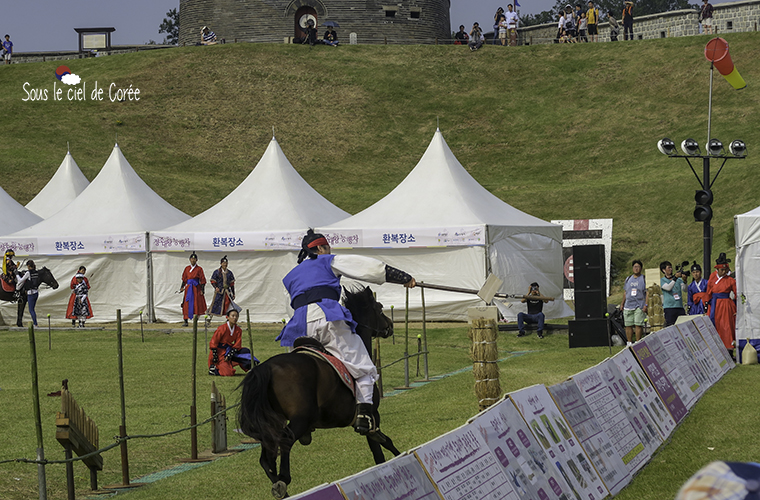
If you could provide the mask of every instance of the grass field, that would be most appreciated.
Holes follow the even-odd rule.
[[[760,439],[742,424],[754,421],[750,394],[760,379],[760,370],[740,367],[731,372],[704,396],[689,416],[652,461],[618,498],[644,500],[672,499],[679,486],[701,466],[712,460],[753,461]],[[60,388],[60,379],[68,378],[71,392],[100,427],[101,447],[112,442],[111,437],[117,435],[120,418],[115,332],[111,330],[79,331],[55,330],[52,334],[52,350],[48,350],[48,334],[43,328],[36,333],[44,440],[48,459],[63,459],[63,449],[54,439],[54,418],[61,399],[45,396]],[[125,380],[128,434],[158,434],[185,427],[189,421],[192,332],[183,329],[169,334],[158,331],[146,331],[144,344],[137,329],[124,330]],[[401,450],[409,449],[457,427],[478,411],[471,371],[464,371],[382,401],[383,430],[391,436]],[[567,335],[554,334],[541,341],[533,335],[519,340],[514,333],[502,333],[499,338],[501,387],[505,393],[538,383],[554,384],[606,358],[609,354],[608,348],[567,349]],[[33,459],[36,446],[30,387],[29,344],[27,332],[11,331],[0,334],[0,419],[0,460],[24,457]],[[269,498],[269,484],[258,463],[259,450],[251,450],[127,493],[131,499],[185,499],[190,491],[195,498],[211,498],[222,490],[229,499]],[[311,446],[295,445],[291,494],[358,472],[373,464],[364,440],[348,429],[317,431]],[[131,478],[135,478],[174,465],[191,454],[189,432],[167,437],[129,440]],[[435,324],[428,326],[431,376],[451,373],[471,365],[465,325]],[[32,464],[0,464],[0,499],[15,500],[37,498],[36,467]],[[233,405],[239,396],[234,389],[243,378],[207,377],[202,329],[199,333],[198,392],[199,420],[209,417],[209,390],[212,379]],[[272,340],[277,331],[274,326],[254,325],[255,354],[262,359],[281,351]],[[117,448],[104,454],[105,469],[99,476],[100,485],[121,483],[121,467]],[[47,469],[50,500],[66,498],[64,466],[51,464]],[[381,353],[385,364],[404,355],[403,326],[397,324],[395,345],[391,339],[382,341]],[[386,390],[404,383],[402,362],[383,371]],[[90,479],[86,467],[78,463],[75,468],[78,496],[86,494]],[[199,446],[202,451],[210,447],[210,427],[202,426],[199,432]],[[228,436],[232,447],[239,441],[234,418],[230,418]],[[409,334],[413,340],[421,328],[413,324]],[[416,363],[411,363],[411,375],[416,376]]]
[[[182,48],[72,61],[67,64],[92,88],[96,85],[106,90],[104,101],[25,101],[24,86],[52,90],[57,62],[11,65],[0,70],[1,102],[5,124],[0,142],[0,173],[6,181],[2,186],[24,204],[39,192],[63,159],[67,142],[84,173],[92,180],[110,153],[117,134],[124,154],[143,179],[165,199],[193,216],[214,205],[242,181],[264,152],[273,129],[285,153],[304,178],[331,202],[354,214],[388,194],[416,164],[432,138],[437,121],[456,157],[483,186],[515,207],[544,219],[613,217],[613,264],[627,274],[632,257],[651,265],[663,260],[700,260],[702,228],[691,217],[697,183],[684,160],[665,159],[656,149],[656,141],[667,135],[678,142],[690,136],[705,144],[709,65],[702,54],[708,36],[630,42],[505,48],[488,46],[474,53],[457,46],[345,46],[335,49],[259,44],[238,44]],[[758,156],[752,152],[759,129],[757,79],[760,74],[760,33],[727,34],[733,59],[749,86],[736,92],[716,73],[714,89],[712,135],[727,143],[739,137],[749,145],[748,159],[728,163],[715,186],[715,253],[733,250],[732,216],[758,206]],[[140,88],[140,101],[111,102],[106,94],[110,85]]]

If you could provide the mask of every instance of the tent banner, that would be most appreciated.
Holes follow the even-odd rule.
[[[20,238],[6,237],[0,238],[0,248],[4,251],[12,248],[18,255],[73,255],[146,252],[146,233],[141,232],[115,235],[94,235]]]
[[[304,229],[295,231],[262,231],[258,232],[244,231],[234,231],[171,233],[154,232],[150,234],[150,246],[152,252],[177,251],[222,251],[226,252],[245,251],[296,250],[300,250],[302,237],[307,233]]]
[[[485,226],[481,225],[446,228],[399,228],[369,229],[340,229],[320,230],[333,248],[410,248],[433,247],[474,246],[485,246],[487,242]]]

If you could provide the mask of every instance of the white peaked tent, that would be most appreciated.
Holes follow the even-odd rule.
[[[43,188],[25,207],[44,219],[53,215],[69,204],[88,186],[89,182],[77,165],[69,151],[54,175]]]
[[[350,248],[351,252],[374,256],[413,275],[419,281],[479,290],[490,271],[503,280],[502,293],[527,293],[531,281],[539,282],[543,295],[561,298],[543,307],[547,317],[562,317],[574,314],[562,300],[562,228],[517,210],[487,191],[462,167],[437,129],[429,146],[417,165],[391,193],[362,212],[332,225],[320,227],[336,250]],[[466,320],[468,307],[484,304],[477,296],[431,290],[425,290],[427,318],[437,320]],[[378,297],[388,309],[392,304],[398,312],[405,307],[404,289],[398,285],[386,284],[377,289]],[[413,289],[410,293],[410,312],[418,318],[422,295]],[[512,305],[504,311],[509,316],[520,307]]]
[[[760,206],[750,211],[734,216],[735,231],[737,292],[740,298],[737,302],[736,335],[737,339],[760,339]]]
[[[301,239],[308,228],[332,223],[350,216],[318,193],[300,176],[287,159],[276,140],[272,138],[260,161],[242,183],[226,197],[211,208],[188,221],[151,233],[151,249],[155,272],[154,281],[155,313],[158,320],[175,321],[181,320],[180,295],[174,293],[179,289],[181,275],[191,251],[195,251],[208,281],[224,255],[228,256],[230,269],[236,277],[236,302],[242,307],[250,310],[252,320],[265,322],[278,321],[288,316],[288,299],[281,280],[295,265]],[[214,295],[210,284],[206,289],[206,298],[209,305]]]
[[[122,317],[127,320],[136,318],[141,310],[150,308],[150,257],[147,251],[147,232],[189,219],[188,215],[175,208],[154,192],[136,173],[116,145],[99,174],[79,196],[56,214],[26,229],[0,239],[0,245],[18,245],[28,249],[24,253],[33,257],[39,268],[44,265],[52,270],[61,287],[56,291],[42,289],[37,308],[38,317],[49,312],[54,321],[63,321],[70,292],[69,282],[81,264],[86,266],[91,285],[90,296],[95,315],[93,321],[114,321],[117,307],[122,310]]]
[[[2,213],[2,218],[0,218],[0,235],[7,235],[25,228],[40,222],[42,218],[21,205],[4,190],[0,187],[0,213]],[[24,250],[6,245],[0,245],[4,253],[6,249],[11,248],[16,252]]]

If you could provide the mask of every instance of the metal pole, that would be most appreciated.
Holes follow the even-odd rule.
[[[141,339],[144,344],[144,336],[143,317],[143,312],[144,311],[140,310],[140,317],[141,335]]]
[[[391,317],[392,323],[396,324],[395,323],[394,316],[394,305],[392,305],[390,306],[391,312]],[[395,331],[394,329],[394,334],[390,337],[392,337],[392,344],[395,345]]]
[[[198,315],[194,313],[193,320],[193,334],[192,357],[192,373],[191,377],[192,395],[192,403],[190,411],[191,426],[195,426],[197,424],[196,403],[196,372],[197,350],[198,317]],[[198,459],[197,427],[193,427],[191,430],[191,459]]]
[[[427,381],[429,380],[428,353],[427,343],[426,326],[426,314],[425,295],[424,288],[421,288],[422,314],[422,342],[423,346],[424,368],[424,380]]]
[[[251,358],[251,361],[253,364],[254,352],[251,326],[249,309],[246,309],[247,323],[247,328],[249,339]]]
[[[28,328],[31,357],[32,385],[33,403],[33,407],[35,420],[37,443],[37,461],[44,461],[44,450],[43,437],[39,399],[38,374],[34,327],[31,323]],[[38,463],[38,488],[40,500],[46,500],[47,498],[45,465],[42,463]]]
[[[48,312],[47,316],[48,322],[49,343],[49,350],[53,349],[52,348],[52,344],[51,327],[51,322],[50,318],[51,316]]]
[[[207,336],[208,338],[208,333],[209,315],[205,315],[204,318],[204,336],[205,352],[208,353],[208,341]]]
[[[406,292],[405,313],[405,348],[404,355],[405,363],[404,361],[405,369],[405,387],[409,387],[410,382],[409,371],[409,288],[405,288]]]
[[[123,360],[122,337],[122,331],[121,310],[117,308],[117,344],[118,366],[120,394],[121,418],[121,424],[119,428],[119,436],[123,439],[120,444],[122,472],[122,485],[130,485],[129,473],[128,454],[126,436],[126,420],[125,397],[124,383]]]

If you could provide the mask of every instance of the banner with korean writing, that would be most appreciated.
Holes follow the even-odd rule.
[[[580,442],[591,462],[612,495],[617,495],[631,480],[631,475],[619,455],[615,451],[614,446],[573,380],[568,380],[547,388],[562,412],[571,429]]]
[[[551,460],[531,432],[511,399],[506,399],[493,405],[470,421],[470,425],[476,427],[490,449],[498,460],[516,492],[523,498],[542,500],[568,498],[572,497],[571,489],[557,469],[551,466]],[[570,435],[566,427],[560,427],[561,432]]]
[[[44,237],[15,239],[11,238],[0,238],[0,248],[13,249],[20,255],[78,255],[112,253],[134,253],[146,251],[146,233],[127,233],[129,234]]]
[[[617,398],[618,395],[612,385],[615,381],[603,368],[602,363],[583,371],[573,376],[572,380],[577,384],[582,394],[592,411],[612,442],[615,450],[632,475],[644,466],[651,456],[642,439],[627,417],[626,413]]]
[[[562,432],[562,427],[569,428],[569,425],[549,393],[546,387],[542,385],[535,385],[509,394],[510,398],[518,409],[535,437],[544,448],[550,459],[550,463],[563,477],[573,492],[573,497],[591,500],[603,499],[608,496],[607,488],[594,470],[583,466],[584,460],[588,466],[590,461],[584,450],[576,439],[571,436],[566,438],[567,433]]]
[[[612,358],[619,370],[626,383],[631,390],[658,431],[663,441],[669,437],[675,428],[676,424],[673,418],[670,414],[646,375],[636,360],[631,349],[623,349]]]
[[[441,500],[435,487],[414,454],[405,454],[342,480],[338,484],[345,497],[351,500]]]
[[[663,349],[660,341],[655,342],[655,335],[650,335],[635,343],[631,348],[639,363],[649,378],[660,398],[665,404],[671,415],[677,424],[685,417],[688,411],[676,390],[669,379],[666,372],[660,365],[653,351],[653,347]]]
[[[519,496],[514,491],[504,471],[475,428],[468,425],[456,429],[425,444],[413,451],[445,500],[519,500]]]
[[[248,232],[244,231],[234,232],[222,232],[169,233],[155,232],[150,234],[151,250],[155,252],[170,251],[222,251],[226,252],[245,251],[288,250],[298,251],[301,247],[301,241],[306,231]]]
[[[486,231],[484,225],[447,228],[393,228],[350,230],[341,229],[335,230],[320,230],[326,237],[332,246],[336,248],[402,248],[425,247],[478,246],[486,245]]]

